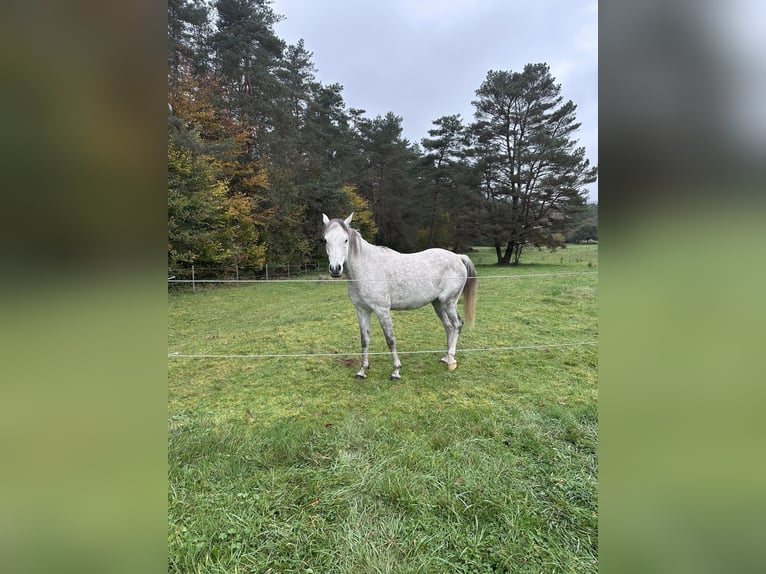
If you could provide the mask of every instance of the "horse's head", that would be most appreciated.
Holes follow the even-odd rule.
[[[323,213],[323,221],[324,225],[323,236],[329,261],[329,272],[334,277],[340,277],[343,271],[343,267],[348,255],[349,249],[349,236],[348,227],[353,217],[353,213],[341,223],[340,220],[331,220]]]

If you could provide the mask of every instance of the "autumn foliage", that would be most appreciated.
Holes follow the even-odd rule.
[[[168,264],[171,269],[191,265],[217,267],[303,264],[320,258],[321,213],[343,218],[354,211],[354,224],[369,241],[406,252],[436,246],[462,251],[474,244],[495,246],[499,263],[517,263],[525,245],[556,247],[573,227],[585,203],[585,186],[597,177],[571,135],[578,129],[573,102],[564,102],[546,64],[527,65],[523,73],[491,72],[476,94],[476,122],[466,126],[459,114],[434,119],[434,129],[418,145],[403,138],[402,118],[392,112],[373,118],[365,117],[365,110],[346,107],[340,84],[323,85],[316,78],[312,55],[301,41],[289,46],[273,32],[280,17],[271,9],[271,0],[168,0]]]

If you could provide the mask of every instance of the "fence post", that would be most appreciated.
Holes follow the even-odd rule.
[[[266,281],[270,280],[269,279],[268,264],[267,262],[265,265],[266,277]]]
[[[193,264],[192,265],[192,282],[193,292],[196,292],[195,275],[195,268]]]
[[[236,280],[239,281],[239,278],[238,265],[236,262],[235,264]]]
[[[287,277],[289,280],[290,276],[290,265],[291,264],[287,263]]]

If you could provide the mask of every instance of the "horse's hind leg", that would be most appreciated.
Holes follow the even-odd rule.
[[[447,354],[439,360],[442,362],[447,363],[449,369],[452,370],[456,367],[450,365],[456,365],[454,354],[450,355],[451,342],[453,334],[453,330],[452,323],[445,310],[445,306],[437,299],[432,302],[432,304],[436,313],[443,325],[445,332],[447,344]]]
[[[365,309],[357,308],[357,313],[360,330],[362,353],[362,363],[361,368],[356,375],[357,379],[362,379],[366,378],[366,372],[369,367],[369,356],[368,352],[370,337],[371,311]]]
[[[376,314],[383,330],[388,346],[392,354],[394,370],[390,378],[397,380],[401,378],[399,371],[401,367],[401,363],[396,348],[392,320],[388,309],[383,309],[381,310],[376,310]]]
[[[446,317],[445,324],[445,330],[447,329],[446,324],[449,323],[450,328],[448,331],[447,342],[448,346],[447,355],[447,364],[450,371],[457,367],[457,362],[455,358],[457,342],[463,322],[458,313],[457,308],[457,300],[446,302],[443,306],[443,311]]]

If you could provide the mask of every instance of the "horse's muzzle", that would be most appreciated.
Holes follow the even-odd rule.
[[[343,266],[341,265],[336,266],[330,265],[329,267],[329,271],[332,277],[336,278],[341,276],[343,270]]]

